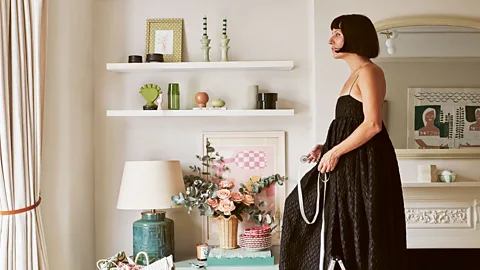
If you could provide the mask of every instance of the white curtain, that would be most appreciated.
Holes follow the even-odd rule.
[[[45,58],[46,0],[0,0],[0,270],[48,269],[40,206],[22,213],[12,214],[12,210],[21,210],[36,204],[40,198],[40,188],[42,137],[43,94],[45,82]]]

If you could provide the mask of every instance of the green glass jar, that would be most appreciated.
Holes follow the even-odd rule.
[[[168,109],[171,110],[179,110],[180,108],[180,95],[179,84],[177,83],[169,83],[168,88]]]

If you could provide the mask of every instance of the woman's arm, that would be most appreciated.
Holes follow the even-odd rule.
[[[362,69],[359,79],[357,81],[362,97],[363,110],[364,114],[364,121],[357,127],[353,133],[338,145],[334,147],[324,155],[318,167],[322,173],[332,171],[335,167],[338,161],[339,157],[361,146],[367,142],[382,130],[382,106],[386,91],[386,85],[383,71],[377,65],[371,65]]]

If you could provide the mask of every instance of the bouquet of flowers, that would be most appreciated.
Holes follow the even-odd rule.
[[[219,155],[207,139],[206,146],[207,154],[201,157],[197,155],[196,158],[201,162],[203,169],[196,166],[190,166],[194,174],[184,176],[184,181],[186,188],[186,192],[171,197],[172,202],[177,205],[182,205],[187,208],[189,215],[194,208],[199,210],[201,216],[210,216],[217,217],[223,215],[226,219],[233,214],[241,223],[245,215],[247,219],[252,220],[258,225],[262,225],[266,224],[271,225],[274,221],[274,217],[271,212],[263,209],[267,206],[266,202],[260,200],[256,200],[256,196],[264,190],[275,184],[282,185],[287,178],[276,174],[266,177],[261,177],[255,181],[250,178],[249,187],[242,183],[235,191],[235,184],[232,180],[227,180],[223,177],[223,173],[229,170],[225,164],[222,156]]]

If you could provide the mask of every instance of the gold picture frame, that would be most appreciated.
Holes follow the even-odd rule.
[[[146,28],[146,54],[157,53],[163,54],[164,62],[182,62],[183,21],[181,18],[164,18],[160,19],[147,19]]]

